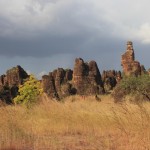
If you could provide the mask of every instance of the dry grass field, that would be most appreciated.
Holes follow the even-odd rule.
[[[8,106],[0,107],[0,150],[150,150],[150,103],[139,104],[139,105],[127,102],[115,104],[110,96],[101,96],[102,102],[95,101],[94,97],[86,97],[83,99],[78,96],[70,97],[61,102],[52,101],[44,97],[41,103],[36,105],[31,109],[27,109],[23,107],[19,106]]]

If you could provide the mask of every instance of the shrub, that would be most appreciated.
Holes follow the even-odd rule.
[[[120,101],[128,95],[132,95],[130,96],[134,99],[133,100],[137,101],[146,100],[150,101],[150,76],[146,74],[143,74],[143,75],[136,77],[135,76],[125,77],[123,79],[117,86],[114,90],[114,92],[112,94],[113,98],[114,96],[115,101]]]
[[[22,104],[28,107],[29,107],[34,103],[35,103],[38,98],[38,96],[40,96],[41,95],[43,90],[41,88],[40,81],[39,81],[32,75],[30,75],[29,79],[22,85],[19,86],[19,95],[13,99],[14,103],[17,104]]]
[[[125,100],[126,95],[128,95],[127,89],[126,91],[124,88],[123,89],[119,83],[115,88],[112,94],[112,96],[114,99],[115,104],[116,102],[120,102],[124,100]]]

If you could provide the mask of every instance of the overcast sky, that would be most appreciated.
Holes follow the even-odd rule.
[[[82,0],[0,0],[0,74],[5,73],[7,69],[20,64],[24,69],[37,75],[40,75],[59,67],[69,68],[73,68],[74,60],[77,57],[82,57],[85,61],[94,60],[98,63],[100,71],[110,69],[114,69],[118,70],[121,69],[120,63],[121,55],[126,51],[126,42],[129,40],[133,41],[136,57],[146,68],[150,68],[149,58],[150,54],[150,8],[149,10],[150,0]]]

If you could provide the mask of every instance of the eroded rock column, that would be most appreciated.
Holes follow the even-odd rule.
[[[141,74],[141,67],[139,62],[137,61],[135,61],[135,57],[134,52],[133,45],[131,41],[128,41],[127,43],[127,47],[126,52],[122,55],[121,64],[123,68],[123,71],[126,76],[133,75],[137,76]]]

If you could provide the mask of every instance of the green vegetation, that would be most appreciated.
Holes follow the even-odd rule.
[[[19,86],[19,94],[18,96],[13,99],[15,100],[13,100],[15,104],[22,104],[28,107],[30,107],[32,104],[36,102],[38,98],[42,93],[42,91],[40,83],[33,75],[30,75],[29,79],[22,85]]]
[[[133,98],[131,99],[137,102],[141,101],[146,100],[150,101],[150,76],[146,74],[143,74],[143,75],[136,77],[135,76],[125,77],[123,79],[117,86],[114,91],[112,95],[114,98],[116,102],[123,100],[127,95],[129,95]]]

